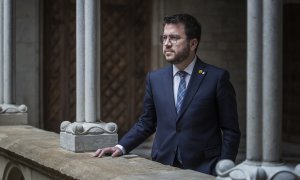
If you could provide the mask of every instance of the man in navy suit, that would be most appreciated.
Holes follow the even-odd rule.
[[[215,165],[219,160],[226,159],[235,160],[238,150],[240,138],[235,92],[233,87],[229,80],[229,73],[225,70],[205,63],[196,56],[196,52],[200,41],[201,31],[201,25],[195,18],[187,14],[178,14],[164,18],[164,30],[161,40],[165,58],[171,65],[153,72],[148,73],[146,91],[144,101],[143,113],[137,122],[119,142],[118,146],[99,149],[94,154],[95,157],[101,157],[105,154],[110,153],[115,157],[129,152],[139,145],[155,132],[156,132],[151,155],[153,160],[167,165],[171,165],[185,169],[190,169],[209,174],[215,174]]]

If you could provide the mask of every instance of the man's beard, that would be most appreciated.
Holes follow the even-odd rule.
[[[176,53],[173,59],[167,59],[165,55],[165,58],[168,63],[175,64],[179,64],[181,63],[188,58],[190,52],[190,48],[188,44],[187,42],[187,45],[179,52],[177,52],[177,55]]]

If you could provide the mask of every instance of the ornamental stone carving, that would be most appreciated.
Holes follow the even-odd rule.
[[[235,165],[231,160],[222,160],[217,163],[216,167],[216,171],[218,175],[217,180],[273,180],[296,180],[300,179],[300,164],[299,164],[294,168],[284,163],[271,163],[259,162],[245,161],[242,163],[236,166]]]
[[[76,122],[72,123],[68,121],[63,121],[61,124],[60,128],[61,132],[64,132],[75,135],[90,135],[109,134],[113,134],[117,133],[117,129],[118,129],[116,124],[111,122],[107,123],[101,122],[92,123],[82,122]]]
[[[1,104],[0,107],[0,114],[3,113],[23,113],[27,112],[27,106],[23,105],[19,105],[7,104]]]

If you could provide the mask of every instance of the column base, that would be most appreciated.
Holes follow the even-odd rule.
[[[26,113],[0,113],[0,125],[27,125],[28,123],[28,114]]]
[[[118,142],[118,135],[116,134],[108,134],[88,135],[77,135],[64,132],[60,132],[60,146],[65,149],[70,151],[77,152],[88,152],[95,151],[100,148],[115,146]]]
[[[218,175],[216,179],[219,180],[231,180],[235,179],[244,180],[270,180],[268,179],[277,180],[283,179],[286,180],[296,180],[300,179],[300,164],[298,164],[295,168],[293,165],[284,163],[273,163],[257,162],[249,161],[247,160],[236,166],[234,166],[234,163],[230,160],[222,160],[217,164],[216,169],[216,171]]]

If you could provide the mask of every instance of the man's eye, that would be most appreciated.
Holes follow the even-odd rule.
[[[170,40],[177,40],[177,37],[175,36],[170,36]]]

